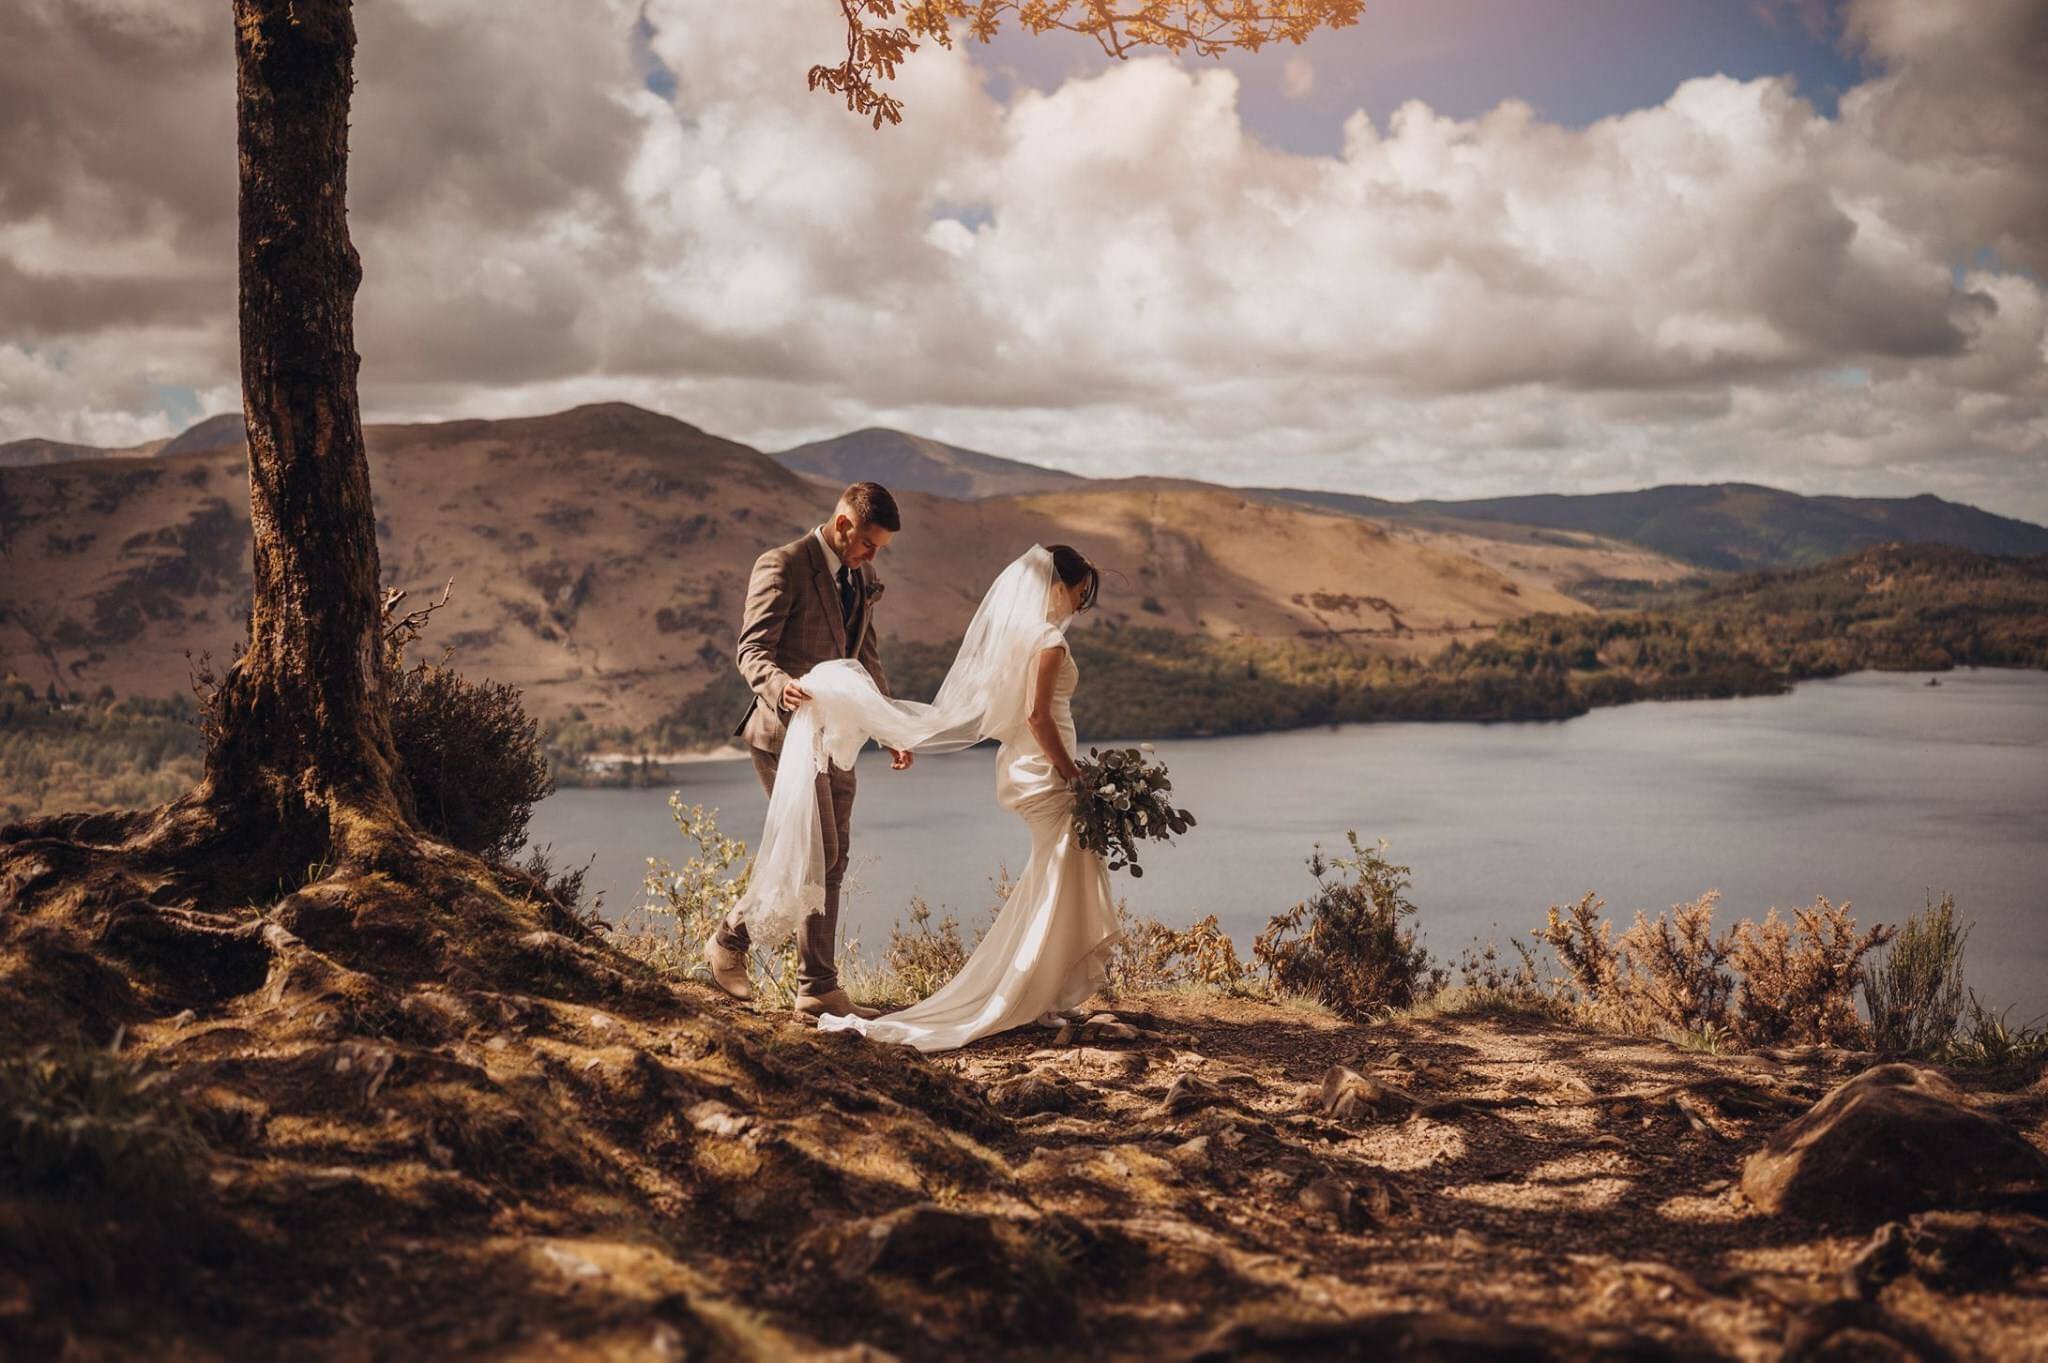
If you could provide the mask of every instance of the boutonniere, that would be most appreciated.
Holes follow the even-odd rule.
[[[878,580],[867,580],[866,597],[871,601],[879,598],[886,589],[886,584]]]

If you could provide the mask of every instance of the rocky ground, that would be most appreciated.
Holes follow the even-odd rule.
[[[196,1134],[173,1171],[96,1194],[0,1184],[0,1357],[28,1359],[721,1358],[2048,1358],[2048,1183],[2048,1089],[2034,1073],[1950,1089],[1937,1077],[1882,1070],[1770,1150],[1766,1143],[1871,1060],[1827,1051],[1720,1057],[1503,1014],[1344,1024],[1318,1011],[1197,994],[1124,1000],[1091,1024],[1014,1034],[931,1060],[734,1007],[705,988],[660,982],[509,882],[423,912],[365,882],[308,886],[266,913],[218,916],[235,949],[174,959],[135,908],[97,916],[39,897],[33,879],[0,892],[0,1037],[14,1053],[71,1025],[145,1064]],[[1854,1184],[1903,1150],[1905,1169]]]

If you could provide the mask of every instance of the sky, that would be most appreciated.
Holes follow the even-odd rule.
[[[896,82],[906,122],[878,132],[805,84],[805,70],[844,49],[836,3],[706,0],[361,0],[349,203],[366,275],[356,309],[365,417],[377,421],[520,415],[605,399],[635,402],[767,450],[875,424],[1090,475],[1168,474],[1409,498],[1601,491],[1671,482],[1754,481],[1811,493],[1936,494],[2048,523],[2048,166],[2048,0],[1377,0],[1356,27],[1252,55],[1114,60],[1073,34],[920,50]],[[177,0],[10,0],[0,8],[0,441],[31,435],[124,446],[240,405],[236,387],[233,75],[229,6]]]

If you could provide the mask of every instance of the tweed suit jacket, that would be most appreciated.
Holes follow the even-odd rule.
[[[857,658],[885,695],[891,694],[875,646],[874,604],[885,588],[868,564],[855,571],[859,590],[852,620],[846,618],[836,577],[838,561],[813,531],[760,555],[752,571],[736,648],[736,667],[755,697],[734,733],[755,748],[780,753],[790,712],[782,706],[783,688],[817,664],[836,658]]]

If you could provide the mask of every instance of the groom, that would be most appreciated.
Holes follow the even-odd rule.
[[[826,522],[793,542],[765,551],[754,564],[738,639],[735,662],[755,697],[735,733],[747,740],[758,779],[771,794],[790,713],[811,699],[794,678],[830,659],[857,658],[885,696],[890,691],[877,654],[873,605],[883,590],[871,564],[900,528],[900,512],[891,494],[879,484],[861,481],[846,488]],[[848,860],[855,773],[833,767],[815,779],[826,863],[824,911],[808,916],[800,936],[798,1014],[876,1016],[876,1011],[855,1005],[839,984],[835,960],[840,891]],[[754,995],[745,966],[750,937],[745,923],[729,915],[706,944],[705,957],[718,987],[744,1001]],[[890,749],[894,771],[910,768],[914,755]]]

